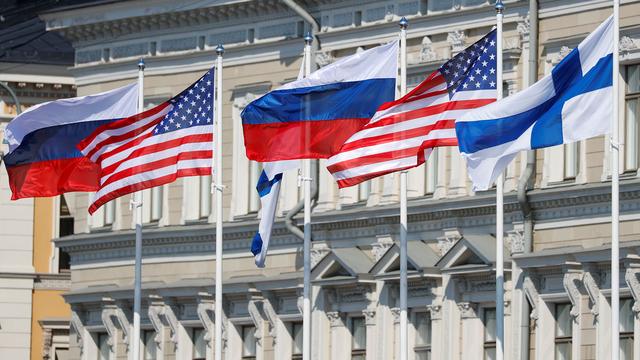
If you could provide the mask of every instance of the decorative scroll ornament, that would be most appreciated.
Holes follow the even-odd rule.
[[[320,51],[316,53],[316,63],[319,67],[323,67],[330,64],[335,61],[335,59],[329,51]]]
[[[570,314],[576,322],[580,312],[579,308],[580,300],[580,291],[578,287],[582,279],[582,275],[581,271],[573,268],[572,264],[565,267],[565,271],[563,279],[563,285],[572,305],[571,309]]]
[[[464,30],[455,30],[448,33],[447,40],[451,47],[452,53],[457,53],[465,49],[465,45],[466,35]]]
[[[438,247],[440,251],[440,255],[442,256],[448,252],[454,244],[463,237],[457,229],[444,229],[444,236],[437,238],[438,242]]]
[[[620,52],[625,53],[634,50],[638,49],[638,45],[635,40],[628,36],[624,36],[620,38],[619,48]]]
[[[590,300],[591,304],[591,312],[596,318],[599,314],[599,294],[600,292],[598,284],[600,276],[595,271],[595,267],[591,266],[584,273],[582,277],[582,282],[586,290]]]
[[[437,55],[433,48],[433,45],[431,40],[429,36],[424,36],[421,43],[421,47],[420,54],[419,58],[421,63],[429,62],[437,60]]]
[[[432,304],[426,306],[427,309],[430,314],[430,318],[433,320],[438,320],[442,319],[442,305],[440,304]]]
[[[362,311],[363,314],[365,318],[365,323],[367,326],[371,326],[375,325],[376,321],[375,320],[376,310],[372,308],[367,308]]]
[[[508,232],[507,233],[508,240],[510,244],[511,254],[519,254],[524,252],[524,248],[525,246],[524,241],[523,230],[515,229]]]
[[[458,302],[457,305],[461,313],[461,316],[463,319],[474,318],[476,317],[476,312],[477,304],[472,302]]]
[[[372,244],[372,253],[376,262],[379,261],[393,244],[393,240],[391,235],[386,235],[382,236],[378,236],[376,243]]]
[[[329,311],[331,312],[326,312],[326,315],[329,320],[331,328],[332,327],[336,327],[341,326],[343,325],[343,321],[341,313],[336,311]]]
[[[70,327],[73,327],[76,334],[77,340],[78,345],[82,354],[84,351],[84,339],[85,329],[83,324],[78,314],[77,310],[72,310],[71,316]]]
[[[636,317],[640,317],[640,281],[638,276],[640,273],[640,262],[635,258],[635,262],[627,263],[625,264],[626,268],[625,273],[625,281],[630,290],[632,296],[634,300],[634,304],[631,310],[635,313]]]
[[[160,297],[151,296],[152,302],[148,310],[148,314],[150,321],[156,332],[155,341],[160,347],[162,340],[162,333],[165,323],[169,326],[170,332],[170,339],[174,344],[178,345],[178,321],[171,306],[162,302]]]
[[[128,320],[121,307],[115,304],[115,302],[111,299],[103,299],[104,303],[101,315],[102,322],[106,329],[109,336],[108,341],[109,346],[113,346],[118,333],[118,328],[116,325],[116,321],[118,324],[120,329],[123,333],[123,343],[129,346],[130,332],[130,325]]]
[[[532,326],[535,328],[539,315],[538,305],[539,303],[539,294],[536,286],[537,280],[532,273],[526,273],[523,282],[523,288],[525,295],[529,302],[531,309],[530,318],[532,322]]]

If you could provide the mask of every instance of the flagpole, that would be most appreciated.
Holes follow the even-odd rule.
[[[303,256],[303,268],[304,266],[303,285],[303,360],[311,360],[311,326],[310,277],[311,268],[310,259],[311,235],[311,159],[303,159],[304,167],[303,187],[304,195],[304,233]],[[304,60],[305,77],[308,77],[311,71],[311,46],[313,38],[308,32],[305,37]],[[308,139],[309,134],[305,137]]]
[[[142,193],[138,191],[133,194],[133,198],[131,204],[135,221],[135,252],[134,275],[134,295],[133,328],[132,345],[131,350],[133,354],[133,360],[140,360],[140,322],[141,300],[141,272],[142,250]],[[143,59],[140,59],[138,65],[138,114],[144,111],[144,76],[145,64]]]
[[[408,331],[407,308],[407,230],[408,223],[407,216],[407,171],[403,170],[400,174],[400,360],[407,360],[408,352]],[[401,31],[400,32],[400,97],[404,96],[407,90],[406,77],[406,31],[408,24],[407,18],[403,17],[399,23]]]
[[[504,205],[503,190],[504,176],[503,172],[498,178],[496,185],[496,289],[496,360],[504,360],[504,241],[503,237]],[[502,99],[503,87],[503,56],[502,52],[503,46],[503,19],[504,5],[501,0],[498,0],[495,5],[497,25],[496,39],[497,53],[497,100]]]
[[[223,250],[222,242],[223,238],[223,229],[222,198],[223,194],[222,173],[222,63],[224,51],[224,47],[220,44],[216,47],[217,58],[215,76],[216,85],[214,89],[215,112],[214,145],[215,153],[212,159],[213,163],[212,170],[215,177],[211,191],[215,193],[216,215],[215,259],[216,268],[215,277],[215,360],[222,360],[222,290],[223,258],[222,254]]]
[[[613,19],[614,23],[613,40],[613,77],[612,81],[613,91],[613,99],[612,134],[611,140],[612,152],[612,163],[611,167],[612,171],[611,195],[612,227],[611,260],[611,343],[611,360],[619,360],[619,253],[619,133],[618,110],[619,90],[618,86],[619,74],[619,0],[613,0]]]

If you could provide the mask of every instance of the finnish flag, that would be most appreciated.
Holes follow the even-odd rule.
[[[460,152],[467,161],[468,172],[473,184],[474,190],[487,190],[513,159],[519,151],[542,148],[581,140],[611,132],[611,119],[613,112],[612,80],[613,66],[613,17],[611,16],[573,50],[553,69],[552,73],[528,88],[514,95],[481,108],[470,111],[456,120],[456,131]]]

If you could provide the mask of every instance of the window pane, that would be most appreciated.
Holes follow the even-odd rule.
[[[438,11],[449,10],[453,8],[454,4],[453,0],[434,0],[428,2],[429,10],[430,11]]]
[[[101,360],[109,360],[110,351],[110,347],[108,343],[108,334],[104,333],[100,333],[98,336],[98,342],[99,354],[98,359]]]
[[[484,342],[491,342],[496,341],[496,312],[495,308],[486,308],[484,311],[484,321],[485,329]]]
[[[352,339],[352,350],[362,350],[366,349],[366,327],[365,323],[364,318],[360,317],[354,317],[351,322],[352,328],[351,327]]]
[[[428,313],[416,313],[416,337],[415,344],[421,346],[426,346],[431,345],[431,325],[430,318]]]
[[[431,360],[431,355],[429,350],[424,350],[422,351],[416,351],[415,358],[417,360]]]
[[[162,208],[163,188],[162,186],[158,186],[151,189],[151,221],[155,221],[159,220],[162,216]]]
[[[620,314],[619,318],[620,322],[620,333],[629,332],[634,332],[634,315],[632,310],[633,304],[633,299],[622,299],[620,302]]]
[[[144,331],[144,360],[155,360],[157,355],[157,346],[155,342],[155,338],[156,332],[154,331]]]
[[[211,196],[212,198],[211,191],[211,176],[201,176],[200,179],[200,211],[199,209],[200,214],[200,218],[208,217],[211,213]]]
[[[242,330],[243,340],[243,356],[256,356],[255,326],[243,326]]]
[[[193,345],[193,359],[206,359],[206,342],[204,338],[205,332],[203,328],[193,329],[192,337]]]
[[[572,318],[570,314],[571,304],[557,304],[555,317],[556,321],[556,338],[561,337],[572,337]]]
[[[626,100],[626,115],[625,119],[626,123],[625,136],[625,170],[634,170],[638,168],[638,115],[639,108],[638,107],[638,98],[635,98]]]
[[[627,85],[627,93],[631,93],[640,92],[640,65],[632,65],[627,67],[627,77],[626,81]]]
[[[250,161],[249,166],[249,181],[248,185],[249,197],[249,212],[258,212],[260,204],[260,199],[259,195],[256,190],[256,186],[262,170],[262,164],[254,161]]]
[[[292,353],[295,354],[302,354],[303,338],[303,324],[301,323],[293,323],[292,326]]]
[[[570,342],[567,342],[563,343],[556,343],[555,350],[555,359],[558,360],[571,360],[571,344]]]
[[[633,337],[625,337],[620,339],[620,360],[632,360],[633,358]]]
[[[487,360],[495,360],[496,358],[496,349],[495,347],[491,347],[489,348],[485,348],[484,353],[484,359]]]

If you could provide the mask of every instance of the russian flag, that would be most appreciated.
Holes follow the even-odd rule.
[[[270,92],[249,104],[242,112],[242,116],[246,153],[249,159],[262,162],[310,158],[327,158],[338,151],[344,142],[367,123],[380,105],[394,99],[397,72],[398,42],[394,42],[367,50],[342,59],[311,74],[307,77],[290,83]]]
[[[33,106],[12,120],[5,129],[5,141],[9,146],[9,151],[3,159],[8,175],[13,200],[31,197],[46,197],[74,191],[96,191],[99,187],[100,167],[84,156],[76,147],[79,142],[91,134],[100,126],[119,119],[137,114],[138,94],[138,87],[135,83],[111,91],[88,96],[57,100]]]

